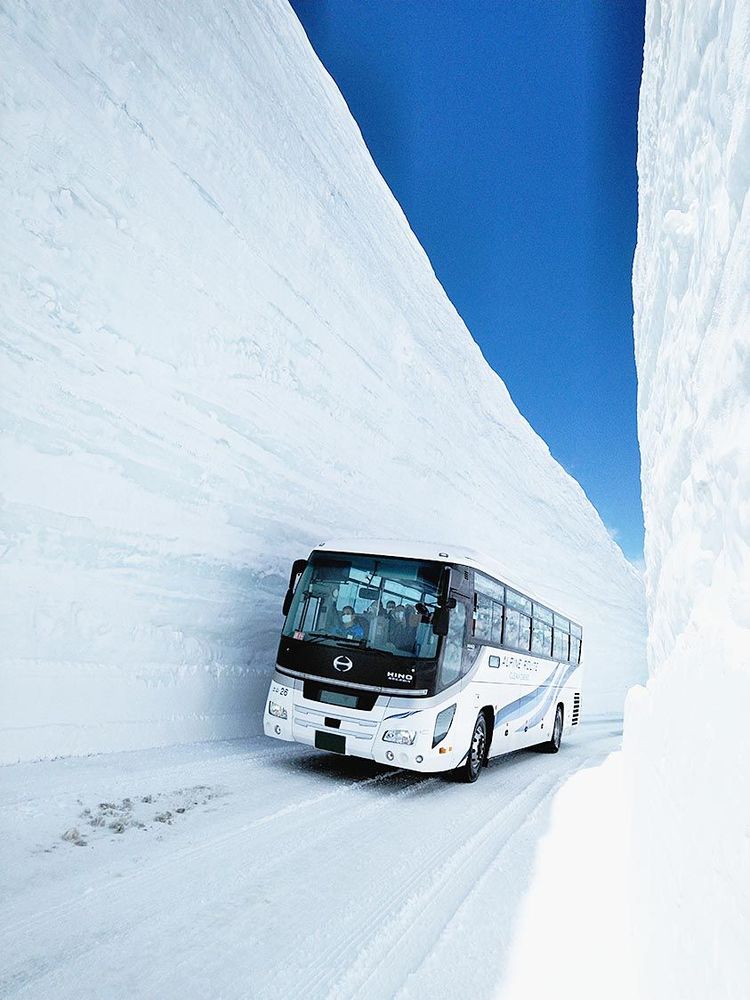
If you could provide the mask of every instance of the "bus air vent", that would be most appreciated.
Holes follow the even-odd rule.
[[[572,714],[571,725],[577,725],[579,721],[580,703],[580,694],[574,694],[574,701]]]

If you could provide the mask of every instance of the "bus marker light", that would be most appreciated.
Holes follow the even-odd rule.
[[[394,760],[394,756],[393,752],[389,750],[389,751],[386,752],[386,757],[389,761],[393,761]]]
[[[274,730],[277,736],[281,734],[281,727],[278,725],[276,725]]]
[[[423,762],[423,757],[420,755],[419,755],[415,758],[417,763],[420,764]]]
[[[443,746],[439,748],[439,754],[442,754],[447,753],[452,751],[452,746]]]

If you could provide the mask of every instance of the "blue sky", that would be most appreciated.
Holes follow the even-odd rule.
[[[643,40],[643,0],[324,0],[291,0],[314,48],[342,91],[377,164],[429,256],[436,273],[490,363],[505,382],[517,406],[567,470],[578,479],[629,559],[642,558],[643,533],[635,410],[636,396],[630,276],[637,222],[636,123]]]

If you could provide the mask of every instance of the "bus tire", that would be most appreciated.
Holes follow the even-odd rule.
[[[479,713],[473,731],[469,749],[465,760],[455,771],[455,777],[461,782],[472,783],[476,781],[485,762],[487,747],[487,723],[484,713]]]
[[[558,704],[557,707],[551,736],[549,740],[539,746],[539,749],[543,752],[554,754],[559,751],[562,739],[564,719],[564,710],[562,704]]]

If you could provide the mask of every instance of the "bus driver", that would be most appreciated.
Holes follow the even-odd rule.
[[[360,640],[365,638],[365,631],[361,623],[356,618],[353,606],[347,605],[341,610],[334,634],[347,638]]]

